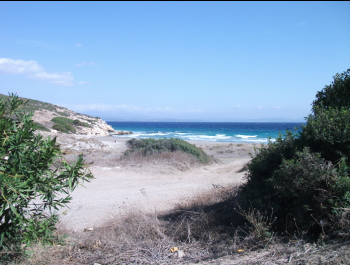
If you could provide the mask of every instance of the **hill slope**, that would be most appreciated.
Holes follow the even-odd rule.
[[[92,135],[107,136],[110,132],[114,132],[114,129],[109,125],[98,117],[94,117],[84,114],[77,113],[69,109],[49,103],[31,99],[20,98],[27,102],[23,108],[24,111],[34,113],[33,120],[37,125],[37,130],[50,131],[53,133],[73,133],[81,135]],[[5,100],[9,97],[0,93],[0,99],[5,99]]]

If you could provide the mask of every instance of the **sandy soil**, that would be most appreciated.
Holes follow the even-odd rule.
[[[188,169],[182,169],[164,164],[123,165],[116,161],[126,149],[126,141],[131,138],[75,136],[71,135],[59,135],[58,140],[64,150],[68,150],[67,160],[69,160],[79,153],[83,153],[87,162],[94,162],[89,167],[95,178],[90,182],[78,187],[72,194],[73,199],[68,208],[63,208],[60,213],[60,226],[70,230],[81,231],[88,228],[101,226],[105,221],[114,217],[133,207],[148,211],[163,211],[173,208],[175,204],[196,193],[211,189],[219,185],[223,186],[239,184],[243,181],[244,172],[240,172],[246,163],[250,161],[249,153],[253,151],[254,144],[219,143],[213,142],[191,142],[219,161],[209,165],[195,166]]]

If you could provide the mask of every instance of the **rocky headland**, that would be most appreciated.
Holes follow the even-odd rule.
[[[92,136],[102,136],[119,135],[132,134],[132,132],[126,131],[115,131],[112,126],[109,125],[99,117],[93,117],[85,114],[81,114],[64,107],[36,100],[24,98],[20,98],[26,103],[22,109],[26,112],[33,112],[33,118],[32,118],[36,125],[36,130],[44,132],[42,131],[50,132],[50,134],[62,134],[60,133]],[[0,98],[7,98],[9,97],[0,93]]]

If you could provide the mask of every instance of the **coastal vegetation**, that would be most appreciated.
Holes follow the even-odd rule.
[[[28,113],[37,111],[41,114],[47,111],[50,112],[55,113],[55,118],[51,120],[55,124],[53,124],[52,128],[61,132],[68,133],[75,133],[76,131],[75,127],[79,126],[91,128],[92,126],[89,124],[94,124],[99,117],[92,117],[88,115],[84,114],[76,113],[66,108],[53,104],[32,99],[22,98],[18,97],[26,104],[19,106],[19,111]],[[41,131],[50,131],[50,129],[42,124],[35,122],[35,129]],[[88,122],[84,122],[77,119],[73,120],[68,118],[72,114],[76,115],[74,116],[80,115],[80,118],[85,120]],[[9,100],[9,96],[0,94],[0,100]]]
[[[50,132],[50,130],[41,124],[36,122],[34,122],[34,129],[37,130]]]
[[[273,231],[285,233],[292,236],[326,240],[339,237],[348,239],[350,230],[347,224],[350,208],[350,102],[349,98],[350,88],[350,70],[334,76],[334,81],[317,93],[316,98],[312,105],[312,113],[306,118],[307,124],[302,126],[302,130],[298,135],[287,131],[282,140],[281,134],[274,142],[269,142],[266,148],[258,149],[252,160],[248,165],[248,172],[246,176],[246,183],[242,185],[240,194],[244,197],[244,207],[257,209],[268,217],[271,213],[277,219],[273,227],[268,228]]]
[[[58,220],[58,215],[54,211],[70,202],[72,198],[69,195],[77,186],[81,182],[87,181],[93,178],[90,172],[84,168],[84,161],[81,154],[75,163],[69,164],[64,160],[59,146],[56,142],[56,138],[50,139],[45,139],[39,134],[35,134],[35,124],[32,119],[33,114],[19,111],[24,102],[12,93],[9,98],[1,98],[0,103],[0,127],[1,131],[0,138],[0,223],[0,261],[4,262],[21,253],[23,248],[23,244],[27,245],[33,242],[51,243],[54,239],[53,231]]]
[[[75,133],[76,131],[75,126],[81,126],[91,128],[91,126],[85,122],[83,122],[79,120],[76,119],[74,120],[64,117],[56,117],[50,120],[55,123],[54,124],[52,127],[53,129],[66,133]]]
[[[245,182],[240,186],[226,186],[214,185],[214,189],[186,198],[181,198],[174,203],[175,207],[165,212],[144,213],[138,209],[131,208],[125,215],[108,220],[104,226],[93,230],[83,236],[76,233],[71,234],[71,241],[54,241],[58,245],[48,249],[37,249],[32,258],[21,264],[39,264],[47,259],[53,264],[62,264],[64,260],[71,264],[183,264],[205,262],[210,259],[221,258],[219,264],[349,264],[350,224],[350,137],[350,113],[350,70],[334,76],[334,81],[317,93],[312,105],[312,113],[306,118],[307,122],[299,133],[288,132],[260,148],[255,148],[251,161],[241,171],[245,170]],[[166,157],[174,160],[175,155],[185,154],[203,163],[210,161],[210,157],[201,149],[179,139],[132,139],[127,142],[128,149],[122,156],[120,161],[116,155],[107,165],[116,167],[121,161],[130,160],[135,165],[146,157],[160,166]],[[60,119],[61,124],[74,124],[64,119]],[[230,260],[221,260],[226,256],[230,256]],[[32,242],[40,237],[31,237]],[[148,199],[142,188],[141,193]],[[65,230],[57,233],[62,236]],[[39,232],[44,230],[36,226]],[[47,192],[54,192],[51,187]],[[16,230],[21,234],[22,230]]]
[[[129,156],[133,153],[137,153],[143,156],[148,156],[159,153],[168,152],[183,152],[192,156],[196,158],[200,163],[206,163],[210,162],[209,156],[201,149],[181,139],[176,138],[172,138],[166,139],[167,138],[159,139],[148,138],[146,139],[138,139],[134,138],[126,142],[129,149],[124,153],[125,156]]]
[[[59,115],[62,116],[69,116],[70,110],[66,108],[55,105],[37,100],[30,99],[24,98],[20,98],[27,103],[19,107],[24,111],[28,111],[27,112],[39,110],[39,111],[46,110],[55,112]],[[9,99],[9,96],[1,94],[0,95],[0,99]]]

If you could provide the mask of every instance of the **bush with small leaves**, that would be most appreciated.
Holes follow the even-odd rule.
[[[281,135],[273,142],[269,142],[268,146],[256,151],[255,155],[248,165],[249,172],[245,175],[247,182],[242,185],[240,193],[245,200],[244,207],[253,207],[263,212],[273,212],[277,218],[276,225],[281,231],[293,234],[300,232],[316,236],[326,234],[324,233],[336,230],[338,221],[349,208],[350,158],[350,108],[349,104],[350,84],[350,69],[340,74],[335,75],[333,83],[317,93],[317,97],[313,104],[312,112],[307,119],[307,124],[302,126],[302,130],[298,135],[288,132],[283,139]]]

